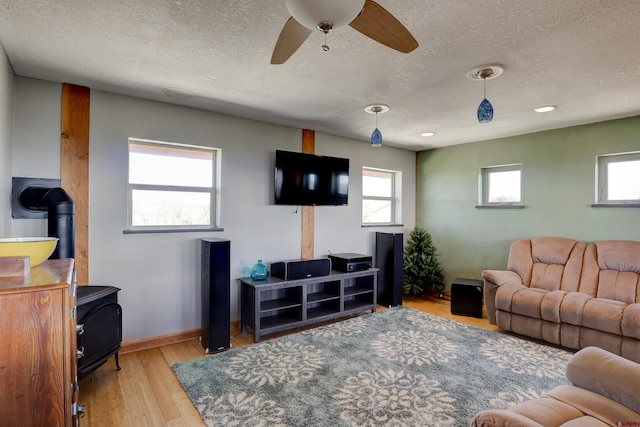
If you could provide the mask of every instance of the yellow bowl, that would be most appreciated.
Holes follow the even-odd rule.
[[[34,267],[48,259],[55,249],[59,238],[49,237],[24,237],[22,238],[0,238],[0,257],[11,257],[30,256],[30,266]]]

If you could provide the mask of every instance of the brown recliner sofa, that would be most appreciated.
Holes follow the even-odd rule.
[[[640,363],[640,242],[615,240],[587,244],[579,241],[560,237],[543,237],[531,239],[516,240],[510,247],[507,270],[483,270],[485,304],[489,321],[502,329],[573,349],[596,346]]]
[[[588,347],[576,353],[567,365],[566,373],[571,385],[561,385],[546,393],[541,397],[518,404],[507,410],[488,410],[478,413],[471,422],[471,427],[567,427],[634,426],[640,425],[640,394],[638,390],[640,382],[640,365],[596,347]]]

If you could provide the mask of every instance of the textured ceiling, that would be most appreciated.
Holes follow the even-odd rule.
[[[0,40],[17,75],[87,86],[93,89],[105,90],[358,139],[366,143],[375,125],[375,118],[363,109],[374,102],[388,104],[392,109],[377,119],[385,144],[420,150],[637,115],[640,109],[640,0],[376,0],[411,30],[420,47],[408,54],[398,53],[345,26],[330,32],[327,41],[332,50],[323,52],[324,35],[316,31],[284,65],[269,64],[276,38],[289,15],[283,0],[0,0]],[[487,95],[496,110],[493,122],[479,125],[474,114],[482,98],[482,83],[467,79],[467,71],[484,64],[502,64],[506,70],[500,77],[487,81]],[[188,99],[172,99],[162,92],[169,87],[185,89],[196,95]],[[545,114],[533,113],[534,106],[557,104],[557,111]],[[437,133],[429,139],[419,135],[424,130]]]

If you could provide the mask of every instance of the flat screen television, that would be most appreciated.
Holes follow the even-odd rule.
[[[275,165],[275,204],[284,205],[347,205],[348,197],[349,159],[340,158],[277,150]]]

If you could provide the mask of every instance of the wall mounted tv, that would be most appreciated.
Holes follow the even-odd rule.
[[[340,158],[277,150],[275,164],[275,204],[286,205],[347,205],[348,197],[349,159]]]

